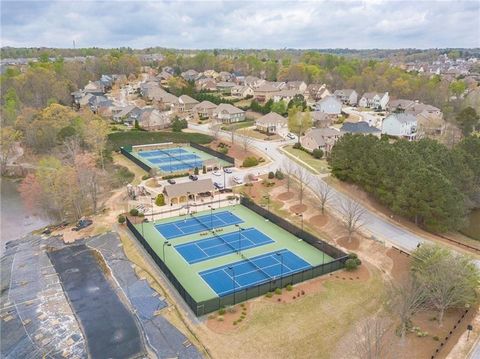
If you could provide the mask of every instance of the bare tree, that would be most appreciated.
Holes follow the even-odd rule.
[[[299,184],[299,198],[300,204],[302,204],[306,188],[310,182],[310,174],[305,168],[301,166],[297,166],[297,168],[295,172],[295,175],[298,180]]]
[[[290,159],[286,158],[283,161],[282,166],[282,170],[284,173],[286,178],[287,192],[290,192],[291,185],[292,181],[295,171],[296,167],[293,162]]]
[[[315,193],[319,199],[319,203],[322,214],[324,214],[326,205],[329,201],[332,194],[332,188],[326,184],[323,180],[319,179],[317,179],[315,186]]]
[[[391,283],[387,292],[387,299],[386,304],[388,309],[392,312],[399,318],[400,322],[397,332],[403,340],[405,336],[408,328],[411,324],[411,318],[418,312],[424,308],[425,298],[425,291],[422,285],[417,281],[410,278],[405,284],[395,284]]]
[[[364,208],[357,202],[346,198],[340,202],[340,213],[343,220],[343,224],[348,233],[348,241],[351,242],[352,236],[355,233],[365,224],[364,217],[366,212]]]
[[[233,128],[231,130],[231,144],[233,145],[235,141],[235,136],[236,130],[237,129]]]
[[[65,150],[66,157],[69,163],[73,165],[75,162],[76,157],[80,154],[81,150],[81,140],[79,136],[77,135],[73,135],[75,136],[70,136],[65,139],[63,143],[63,146]]]
[[[219,139],[219,133],[222,125],[216,124],[212,121],[210,127],[209,127],[211,134],[215,141]]]
[[[252,142],[252,139],[248,136],[243,134],[241,137],[241,144],[244,152],[246,153]]]
[[[387,333],[390,327],[390,324],[387,319],[379,316],[375,316],[364,321],[359,327],[356,332],[354,356],[363,359],[384,359],[390,357],[391,345],[386,336]]]

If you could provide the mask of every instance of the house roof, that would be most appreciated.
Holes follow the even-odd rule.
[[[331,96],[327,96],[317,102],[317,104],[322,104],[329,101],[335,101],[340,104],[340,106],[342,105],[341,101],[335,96],[333,95],[329,95]]]
[[[187,195],[188,193],[195,194],[213,191],[214,190],[213,181],[209,178],[207,179],[202,179],[200,180],[181,183],[170,185],[165,186],[164,191],[168,197],[177,197]]]
[[[232,87],[236,86],[236,84],[232,82],[228,82],[222,81],[224,82],[219,82],[217,83],[217,87],[228,87],[232,88]]]
[[[396,100],[391,100],[388,105],[390,109],[394,108],[395,109],[401,108],[402,109],[406,109],[413,105],[414,105],[414,101],[405,99],[398,99]]]
[[[322,146],[326,144],[325,139],[331,138],[332,137],[341,136],[345,133],[343,132],[335,129],[329,128],[313,128],[313,129],[308,130],[304,137],[309,137],[315,141],[319,146]]]
[[[398,122],[407,124],[408,123],[414,123],[417,121],[415,116],[411,114],[407,113],[393,113],[389,115],[383,120],[386,121],[392,118],[396,119]]]
[[[262,85],[255,89],[255,92],[279,92],[279,89],[270,83],[266,83]]]
[[[375,92],[367,92],[365,93],[364,93],[362,97],[366,99],[372,99],[378,94]]]
[[[287,119],[277,113],[273,112],[271,112],[261,117],[256,120],[256,124],[265,125],[276,125],[281,124],[283,125],[287,123]]]
[[[351,95],[351,94],[356,91],[352,89],[339,89],[341,90],[336,90],[334,93],[334,95],[342,97],[343,96],[347,96],[347,97]]]
[[[317,122],[332,122],[332,115],[323,112],[317,111],[311,111],[310,114],[314,123]]]
[[[355,123],[349,122],[345,122],[341,128],[341,132],[342,131],[350,133],[370,133],[372,134],[381,132],[381,130],[375,127],[371,126],[366,122],[362,121]]]
[[[187,95],[182,95],[178,98],[179,102],[179,103],[190,104],[198,104],[198,101]]]
[[[219,105],[218,105],[214,112],[215,113],[228,112],[226,113],[232,114],[243,113],[244,111],[230,104],[227,104],[223,103]]]
[[[407,109],[406,112],[416,115],[417,115],[423,112],[429,112],[427,113],[436,112],[440,112],[442,111],[438,108],[434,106],[426,104],[420,103],[415,103]]]
[[[218,106],[209,101],[205,100],[197,104],[192,108],[195,110],[212,109],[218,108],[216,107]]]
[[[283,89],[274,94],[274,96],[287,97],[293,97],[298,94],[302,94],[301,93],[298,89]]]

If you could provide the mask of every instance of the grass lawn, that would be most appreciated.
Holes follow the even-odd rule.
[[[152,132],[133,130],[132,131],[118,132],[113,132],[108,135],[108,141],[107,145],[109,150],[117,150],[122,146],[137,145],[167,142],[195,142],[201,144],[209,144],[213,139],[212,137],[204,134],[188,132],[172,132],[168,131]]]
[[[137,185],[141,183],[142,179],[142,178],[147,172],[128,159],[124,156],[120,154],[116,153],[113,153],[112,157],[115,164],[125,167],[136,176],[134,178],[131,184],[133,185]]]
[[[250,137],[263,140],[274,140],[281,139],[281,136],[277,135],[271,135],[269,136],[265,134],[255,130],[252,128],[245,128],[238,130],[237,133]]]
[[[222,126],[222,130],[230,131],[232,130],[236,130],[244,128],[253,126],[254,124],[254,120],[246,120],[244,121],[235,123],[224,126]]]
[[[292,158],[297,162],[302,165],[303,165],[302,161],[309,165],[319,173],[329,173],[330,171],[327,161],[324,159],[316,159],[309,154],[299,149],[295,149],[290,145],[285,147],[284,146],[284,150],[293,156]]]

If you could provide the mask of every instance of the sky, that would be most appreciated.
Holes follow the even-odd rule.
[[[19,47],[51,47],[72,48],[74,40],[77,47],[122,47],[143,48],[156,46],[172,48],[195,49],[230,48],[300,48],[348,48],[357,49],[380,48],[419,48],[480,47],[480,0],[454,1],[445,0],[429,1],[403,1],[377,0],[355,1],[197,1],[43,1],[1,1],[1,45]]]

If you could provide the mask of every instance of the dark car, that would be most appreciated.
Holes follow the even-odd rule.
[[[80,231],[80,230],[89,226],[93,223],[93,221],[89,219],[82,219],[77,222],[76,227],[72,228],[72,231]]]
[[[170,184],[176,184],[176,181],[173,179],[169,179],[166,181]]]
[[[189,178],[190,180],[194,181],[198,180],[198,176],[196,175],[190,175]]]

